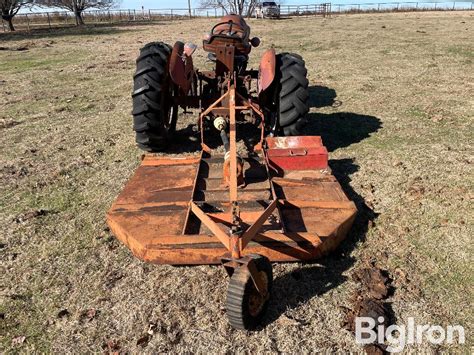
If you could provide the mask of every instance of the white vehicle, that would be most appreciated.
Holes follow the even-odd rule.
[[[280,7],[273,1],[265,1],[260,4],[260,5],[256,12],[257,19],[258,17],[267,18],[279,18],[280,16]]]

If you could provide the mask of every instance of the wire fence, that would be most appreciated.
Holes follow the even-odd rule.
[[[335,14],[372,12],[417,11],[474,10],[474,1],[463,1],[441,2],[419,1],[421,2],[391,2],[348,4],[340,4],[324,3],[308,5],[280,5],[280,13],[282,17],[301,16],[311,16],[315,15],[328,16]],[[106,10],[83,11],[82,16],[85,24],[111,24],[180,20],[204,17],[219,17],[224,15],[224,10],[216,8],[195,8],[190,11],[186,8],[164,9],[147,9]],[[66,11],[54,11],[52,12],[26,13],[17,14],[12,21],[16,29],[29,31],[42,28],[51,29],[76,25],[74,14]],[[3,31],[8,31],[7,22],[2,20]]]

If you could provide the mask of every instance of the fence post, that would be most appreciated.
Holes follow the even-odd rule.
[[[434,8],[436,11],[437,7],[437,3],[435,1],[435,6]]]
[[[215,16],[213,17],[217,18],[217,9],[215,7]]]
[[[25,14],[25,16],[27,23],[27,31],[30,32],[30,25],[29,21],[28,14]]]
[[[46,12],[46,14],[47,16],[49,29],[51,29],[51,23],[50,19],[49,12]]]
[[[152,21],[151,16],[151,10],[149,9],[148,11],[149,19],[150,23]]]
[[[418,9],[418,2],[416,2],[416,9]]]
[[[136,11],[134,8],[134,15],[133,20],[136,21]]]
[[[171,21],[173,18],[173,9],[171,9]]]
[[[1,22],[2,22],[3,31],[6,32],[5,24],[3,18]]]
[[[452,11],[453,10],[454,11],[455,10],[455,6],[456,2],[454,0],[453,5]]]

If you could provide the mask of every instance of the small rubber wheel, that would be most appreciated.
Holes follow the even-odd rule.
[[[265,292],[262,294],[257,290],[251,277],[249,270],[245,267],[241,267],[235,270],[230,280],[227,294],[226,307],[228,319],[232,327],[243,330],[251,330],[256,328],[260,323],[267,309],[271,292],[273,280],[272,266],[268,258],[264,256],[256,254],[249,255],[254,259],[256,268],[258,271],[258,276],[265,286]]]

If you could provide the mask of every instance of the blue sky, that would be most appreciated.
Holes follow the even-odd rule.
[[[176,8],[187,8],[188,4],[187,0],[122,0],[120,4],[120,8],[127,9],[140,9],[142,5],[147,9],[153,9]],[[317,3],[324,2],[323,0],[286,0],[282,3],[287,4],[313,4]],[[192,0],[192,6],[195,7],[199,6],[200,2],[199,0]]]
[[[187,8],[187,0],[117,0],[120,1],[119,8],[126,9],[140,9],[142,5],[146,9],[156,9],[183,8],[183,9]],[[334,4],[354,4],[375,3],[380,2],[382,3],[413,2],[417,0],[332,0],[283,0],[279,2],[284,5],[297,5],[316,4],[326,2],[331,2]],[[418,0],[421,2],[437,2],[441,3],[448,2],[452,3],[455,0]],[[200,0],[191,0],[192,7],[199,7],[200,4]],[[459,0],[460,3],[465,3],[467,0]]]
[[[116,0],[120,2],[116,8],[125,9],[140,9],[143,5],[145,9],[187,9],[187,0]],[[297,5],[316,4],[330,1],[334,4],[354,4],[375,3],[379,2],[383,3],[412,2],[417,0],[331,0],[282,0],[278,1],[283,5]],[[23,9],[19,12],[32,12],[55,11],[50,9],[33,7],[32,9]],[[470,0],[457,0],[457,6],[461,5],[461,7],[470,7]],[[451,4],[455,0],[418,0],[419,2],[427,1],[432,2],[447,3],[447,1]],[[192,7],[197,9],[200,5],[200,0],[191,0]],[[61,12],[65,10],[57,9]]]

